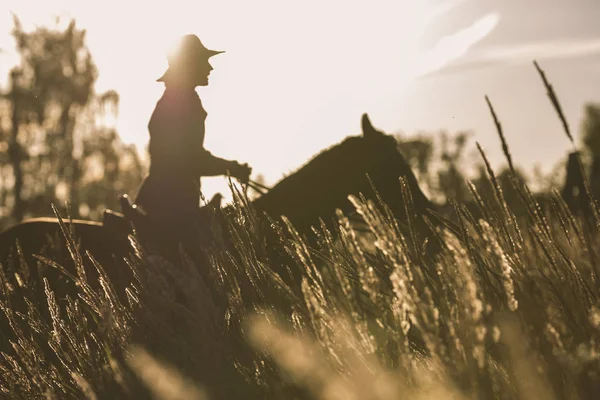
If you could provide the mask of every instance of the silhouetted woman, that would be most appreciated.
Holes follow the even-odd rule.
[[[165,83],[165,90],[152,115],[149,124],[150,140],[149,144],[150,162],[150,170],[139,191],[136,204],[142,207],[153,221],[165,226],[186,231],[194,224],[198,214],[200,199],[200,177],[207,176],[230,175],[246,183],[252,170],[247,164],[242,165],[235,161],[225,160],[214,156],[204,148],[206,112],[194,88],[208,85],[208,77],[212,68],[209,62],[209,58],[222,52],[207,49],[196,35],[184,35],[167,57],[169,66],[166,72],[157,81]]]

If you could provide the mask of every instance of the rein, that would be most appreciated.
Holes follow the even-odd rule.
[[[249,179],[246,185],[261,195],[263,195],[270,190],[270,188],[258,182]]]

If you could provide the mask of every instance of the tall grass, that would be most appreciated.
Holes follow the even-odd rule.
[[[600,389],[599,239],[589,228],[600,223],[595,213],[592,220],[573,214],[556,193],[549,208],[542,208],[526,185],[515,182],[513,189],[528,212],[518,218],[508,205],[482,148],[492,193],[480,193],[471,185],[481,219],[462,205],[455,205],[457,229],[432,228],[427,240],[439,243],[437,254],[424,252],[422,225],[429,222],[415,214],[407,195],[408,224],[399,226],[383,204],[358,197],[350,198],[367,229],[356,230],[348,217],[338,212],[335,229],[315,228],[316,240],[306,241],[288,222],[274,223],[253,211],[240,193],[234,193],[236,204],[224,219],[232,248],[218,241],[206,246],[203,258],[193,261],[182,252],[182,263],[172,264],[142,248],[132,236],[133,253],[127,263],[136,277],[124,293],[118,293],[105,271],[109,267],[96,264],[100,285],[90,283],[68,229],[63,229],[77,265],[77,298],[56,298],[51,281],[44,280],[46,303],[35,304],[26,284],[10,287],[5,265],[0,271],[0,307],[4,316],[0,360],[0,391],[2,397],[19,399],[144,398],[177,399],[328,399],[592,399]],[[300,271],[300,279],[290,281],[293,271]],[[42,257],[39,262],[61,268]]]
[[[359,198],[351,199],[368,226],[368,241],[355,232],[346,216],[340,214],[335,232],[319,229],[317,248],[310,248],[291,226],[270,227],[261,217],[240,206],[227,219],[236,247],[235,251],[214,247],[202,266],[188,261],[174,265],[139,249],[129,263],[137,277],[127,290],[127,302],[116,292],[99,264],[100,286],[94,290],[82,272],[77,277],[80,297],[58,300],[46,280],[47,305],[25,302],[25,308],[17,311],[10,288],[3,286],[1,307],[11,331],[10,347],[2,351],[0,389],[9,398],[80,398],[137,397],[154,394],[161,398],[316,398],[320,399],[466,398],[591,398],[598,388],[598,337],[600,330],[597,271],[598,241],[584,239],[585,224],[555,197],[553,215],[542,215],[525,188],[517,187],[532,211],[527,220],[517,221],[502,204],[502,193],[498,191],[498,204],[480,204],[489,219],[472,220],[465,209],[457,206],[462,232],[458,236],[444,229],[435,232],[444,249],[434,258],[424,257],[412,243],[420,239],[407,234],[372,203]],[[299,287],[286,284],[269,263],[275,250],[288,255],[286,259],[304,272]],[[270,229],[282,237],[278,249],[264,239]]]

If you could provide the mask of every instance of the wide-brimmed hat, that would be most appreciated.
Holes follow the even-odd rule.
[[[218,54],[224,53],[224,51],[211,50],[205,47],[197,36],[193,34],[188,34],[179,38],[168,53],[167,56],[169,67],[161,77],[157,79],[157,82],[164,82],[171,71],[175,69],[179,69],[184,66],[187,68],[193,68],[194,64]]]

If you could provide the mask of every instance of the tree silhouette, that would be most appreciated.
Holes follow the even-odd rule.
[[[431,192],[435,187],[435,183],[431,171],[431,166],[434,155],[434,139],[432,135],[421,132],[420,134],[409,138],[404,138],[398,134],[398,148],[414,171],[415,175],[426,192],[431,196]]]
[[[8,91],[2,94],[3,105],[0,109],[0,146],[7,147],[7,157],[0,157],[0,169],[3,176],[9,178],[6,169],[10,170],[10,179],[2,180],[0,191],[3,204],[10,208],[10,220],[0,220],[0,225],[21,220],[30,216],[47,215],[51,213],[50,203],[69,201],[72,216],[98,216],[98,209],[110,202],[110,196],[117,197],[118,193],[131,189],[123,184],[138,186],[143,168],[135,149],[122,145],[114,128],[108,121],[115,118],[118,105],[118,95],[112,91],[102,94],[95,94],[94,86],[98,73],[85,41],[85,30],[78,29],[73,19],[65,27],[39,27],[32,31],[25,31],[18,18],[14,17],[13,36],[22,61],[10,71]],[[124,178],[122,170],[128,170],[129,176]],[[125,165],[120,160],[122,156],[126,159]],[[81,185],[89,184],[93,186],[85,188]]]
[[[470,199],[470,193],[467,187],[464,166],[465,151],[470,133],[464,132],[459,132],[452,134],[443,131],[434,133],[422,132],[415,136],[406,139],[401,135],[397,135],[400,150],[413,170],[423,189],[432,200],[442,203],[451,199],[459,201],[466,201]]]
[[[582,125],[581,135],[583,146],[591,160],[590,163],[590,184],[592,193],[596,199],[600,199],[600,104],[586,104],[584,114],[584,119]]]

